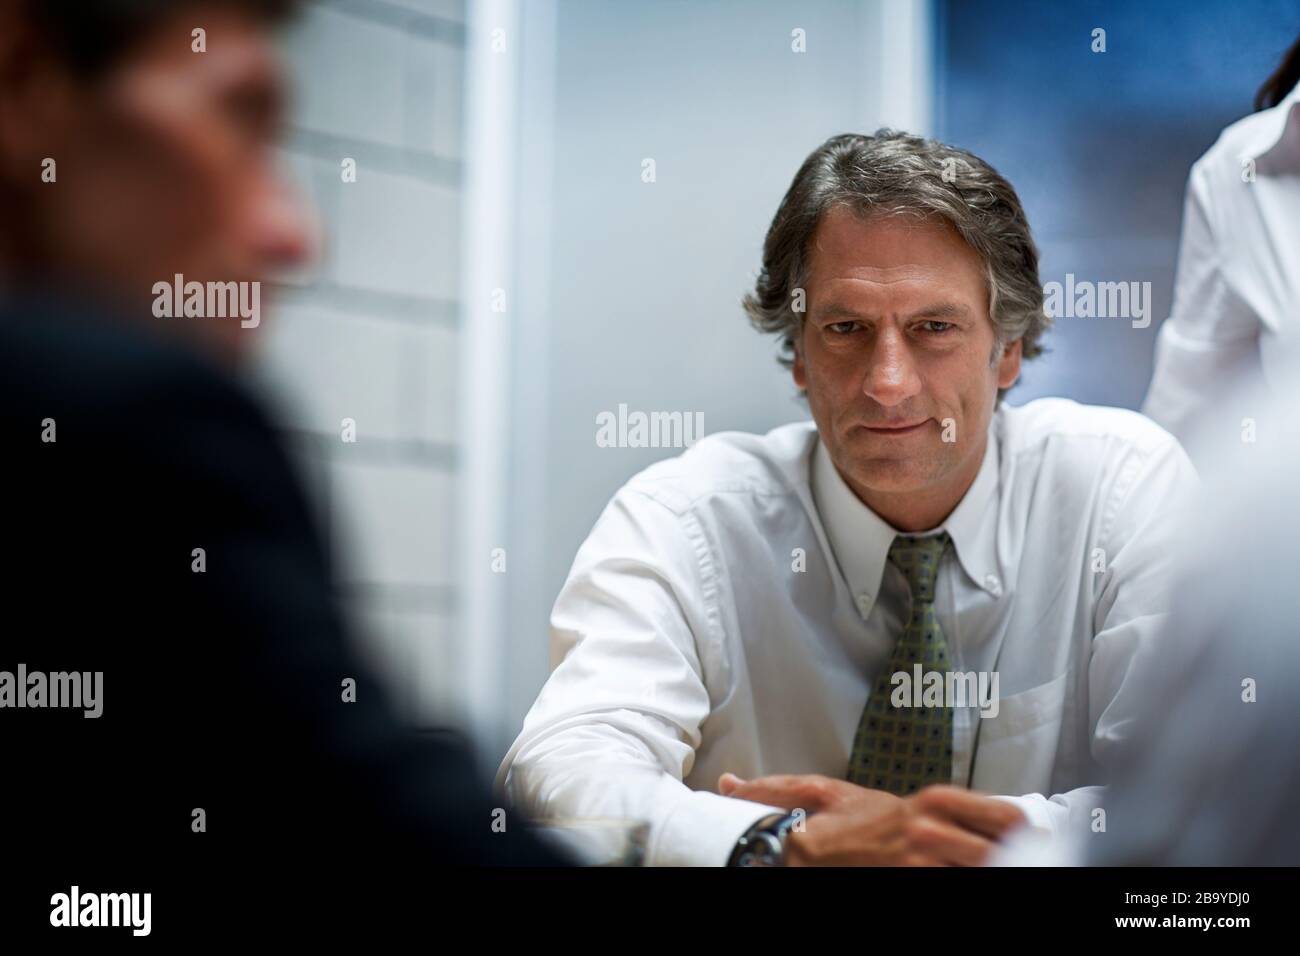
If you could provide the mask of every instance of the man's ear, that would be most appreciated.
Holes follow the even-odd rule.
[[[796,339],[793,343],[793,357],[791,369],[794,382],[801,391],[806,390],[807,386],[806,370],[799,341]]]
[[[1022,340],[1018,339],[1003,348],[1002,355],[998,362],[998,388],[1003,389],[1008,389],[1016,382],[1020,373],[1022,354]]]

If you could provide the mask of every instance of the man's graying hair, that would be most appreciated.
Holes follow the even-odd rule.
[[[744,296],[744,308],[756,329],[781,335],[780,363],[789,368],[804,315],[794,310],[796,290],[805,289],[812,236],[826,211],[845,206],[866,220],[895,215],[947,220],[979,255],[985,264],[990,301],[989,312],[995,332],[995,359],[1005,345],[1022,340],[1022,357],[1030,360],[1043,352],[1039,339],[1052,322],[1044,313],[1043,293],[1038,274],[1038,253],[1022,206],[1012,186],[988,164],[967,151],[885,128],[872,135],[844,134],[830,138],[806,158],[783,199],[765,238],[762,269],[753,292]]]

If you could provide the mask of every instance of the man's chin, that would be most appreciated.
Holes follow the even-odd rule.
[[[920,491],[934,482],[935,462],[927,459],[892,457],[868,457],[850,459],[848,479],[859,495],[863,492],[894,495]]]

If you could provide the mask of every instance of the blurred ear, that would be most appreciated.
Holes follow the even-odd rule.
[[[64,66],[52,56],[22,12],[19,0],[0,0],[0,179],[9,183],[24,185],[40,182],[42,161],[47,157],[58,159],[57,150],[72,110],[76,84]]]

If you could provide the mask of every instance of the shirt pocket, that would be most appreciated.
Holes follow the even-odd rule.
[[[976,717],[978,731],[971,784],[972,789],[1006,795],[1040,792],[1049,795],[1053,770],[1057,762],[1062,722],[1071,672],[1067,671],[1050,681],[1011,696],[1000,698],[997,717]]]

